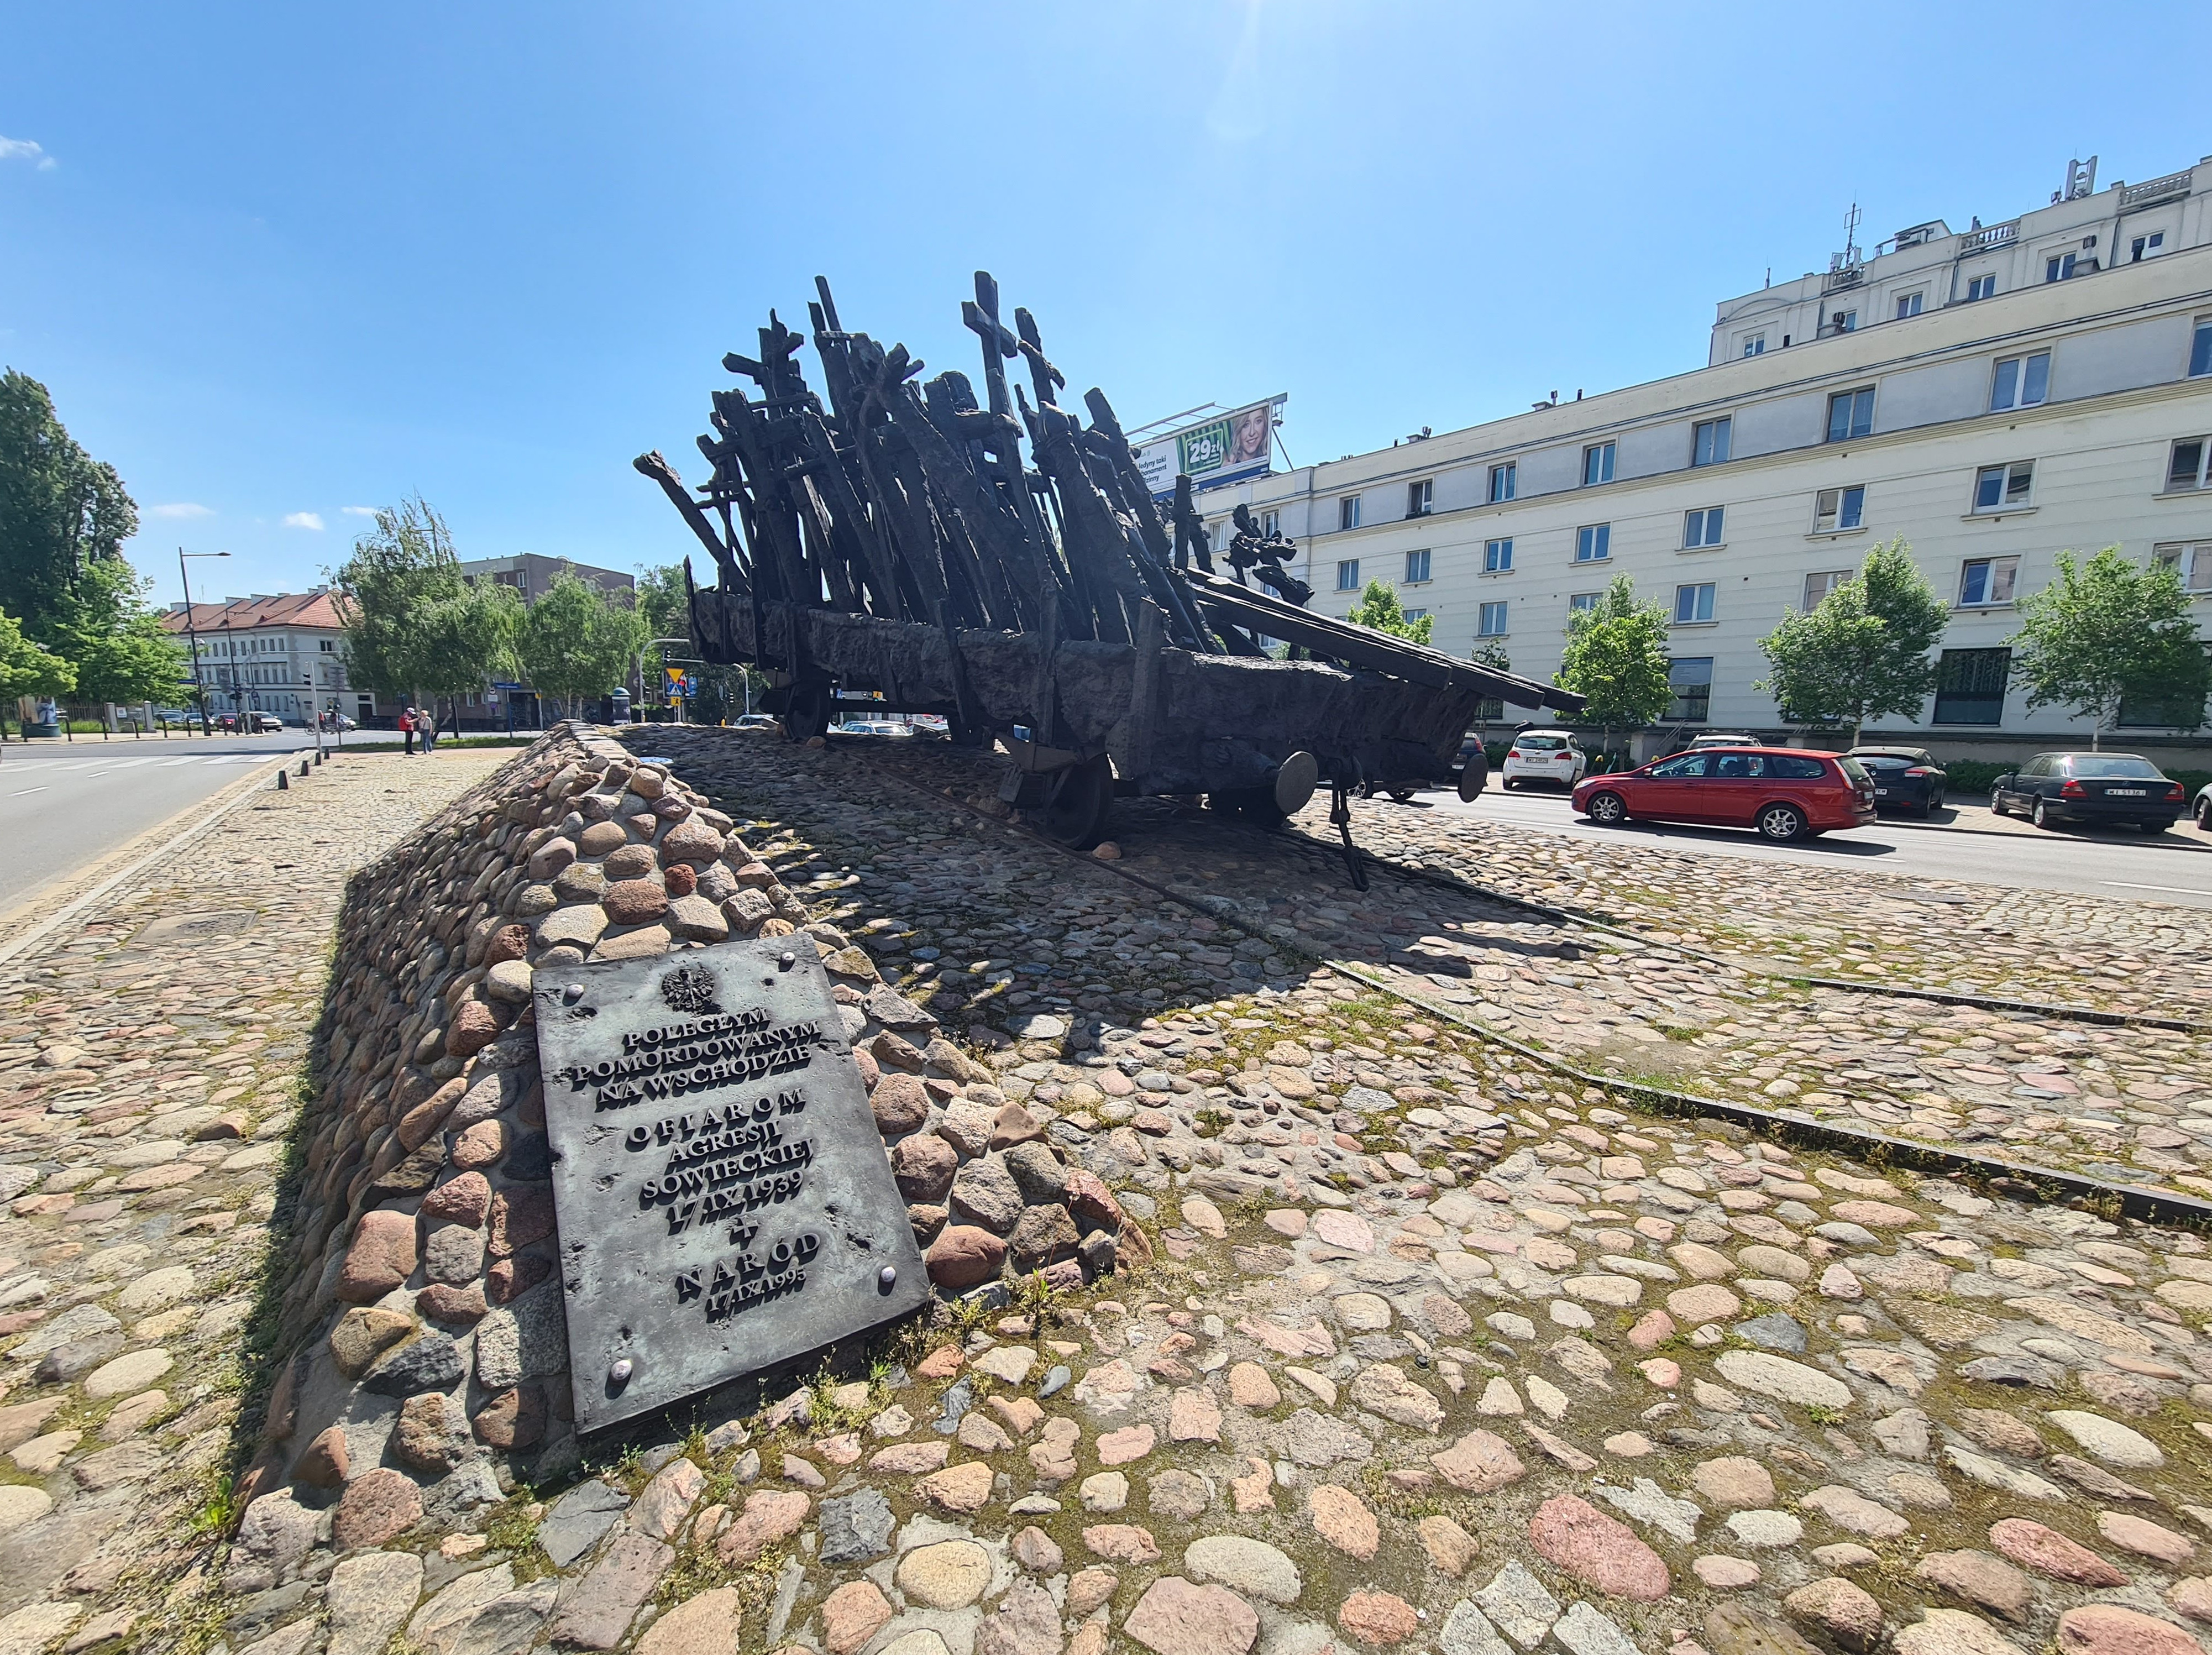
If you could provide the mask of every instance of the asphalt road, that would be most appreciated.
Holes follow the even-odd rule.
[[[1662,844],[1671,851],[1831,867],[1852,867],[1888,874],[1966,881],[2212,910],[2212,839],[2187,823],[2153,838],[2128,828],[2045,831],[2011,820],[1998,822],[1981,806],[1960,806],[1946,812],[1957,826],[1929,825],[1884,818],[1873,826],[1826,835],[1808,843],[1771,845],[1747,831],[1634,822],[1620,829],[1599,829],[1573,813],[1564,793],[1501,792],[1494,783],[1470,806],[1449,793],[1423,793],[1415,806],[1565,834],[1624,843]]]
[[[234,782],[250,767],[283,754],[314,747],[313,732],[290,731],[256,737],[102,739],[95,737],[0,745],[0,910],[8,910],[51,880],[84,867]]]

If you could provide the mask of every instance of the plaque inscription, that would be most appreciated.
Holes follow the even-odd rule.
[[[927,1277],[813,941],[803,935],[726,943],[682,955],[539,970],[534,985],[577,1430],[597,1430],[830,1344],[912,1311],[928,1297]]]

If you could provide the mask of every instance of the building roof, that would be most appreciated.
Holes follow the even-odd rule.
[[[190,629],[203,634],[290,627],[302,627],[338,630],[344,625],[338,594],[328,590],[299,594],[262,595],[221,603],[196,603],[190,606]],[[187,630],[186,605],[177,603],[160,618],[164,630],[182,636]]]

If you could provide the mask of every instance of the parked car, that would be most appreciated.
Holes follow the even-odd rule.
[[[281,733],[284,727],[282,718],[272,713],[256,710],[245,714],[246,732],[252,733]]]
[[[1501,770],[1501,786],[1510,791],[1518,783],[1534,781],[1553,784],[1570,789],[1586,775],[1589,761],[1573,733],[1557,730],[1525,730],[1516,735]]]
[[[2193,802],[2192,813],[2196,824],[2200,831],[2212,833],[2212,782],[2199,789]]]
[[[1877,809],[1890,808],[1910,810],[1924,818],[1944,806],[1948,776],[1926,750],[1905,747],[1854,746],[1846,756],[1857,759],[1874,778]]]
[[[2049,752],[2033,756],[2019,771],[1999,776],[1992,787],[1990,809],[1995,815],[2026,814],[2039,827],[2052,829],[2071,824],[2129,824],[2146,831],[2162,831],[2172,826],[2185,806],[2185,789],[2142,756],[2096,752]]]
[[[1873,779],[1854,758],[1796,749],[1735,745],[1678,753],[1626,772],[1588,777],[1573,789],[1572,806],[1598,825],[1615,826],[1637,818],[1752,828],[1771,842],[1784,843],[1868,824],[1876,819]]]
[[[773,715],[759,713],[744,715],[733,721],[733,728],[775,731],[780,727],[779,721]]]
[[[1684,751],[1695,751],[1714,747],[1743,747],[1759,745],[1753,737],[1746,733],[1708,732],[1698,734],[1693,738]]]
[[[897,738],[910,738],[913,733],[912,726],[884,719],[866,721],[848,721],[836,727],[841,733]]]

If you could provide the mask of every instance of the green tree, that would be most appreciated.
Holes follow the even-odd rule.
[[[635,591],[637,608],[649,629],[650,638],[687,638],[689,635],[689,602],[683,565],[678,563],[657,566],[638,565]]]
[[[0,610],[0,739],[5,736],[4,710],[8,705],[24,697],[51,696],[58,699],[68,696],[76,687],[76,671],[69,661],[28,638],[15,618]]]
[[[137,532],[137,509],[112,465],[92,459],[62,426],[45,386],[12,368],[0,374],[0,608],[16,617],[33,638],[43,638],[49,625],[59,619],[82,573],[98,563],[120,561],[122,544]]]
[[[2021,629],[2009,641],[2014,648],[2013,671],[2027,691],[2030,711],[2051,703],[2067,707],[2092,719],[2094,751],[2105,730],[2117,724],[2123,701],[2140,699],[2166,711],[2173,727],[2192,729],[2201,727],[2212,672],[2177,569],[2166,564],[2137,565],[2124,557],[2116,545],[2099,551],[2083,565],[2070,551],[2057,554],[2057,576],[2048,587],[2016,604]]]
[[[161,628],[158,616],[147,608],[143,595],[151,584],[119,556],[101,558],[82,569],[43,630],[43,642],[74,666],[75,696],[81,703],[126,703],[180,699],[185,689],[187,652]]]
[[[1837,583],[1811,611],[1786,611],[1779,627],[1759,642],[1772,671],[1753,686],[1772,694],[1785,720],[1796,722],[1849,725],[1851,745],[1857,745],[1865,722],[1893,715],[1917,715],[1935,684],[1936,668],[1931,655],[1948,622],[1947,606],[1923,575],[1901,538],[1873,546],[1857,574]]]
[[[1358,604],[1348,612],[1346,618],[1352,623],[1421,644],[1429,644],[1432,638],[1433,618],[1425,614],[1411,619],[1405,615],[1395,587],[1377,579],[1368,581]]]
[[[1669,680],[1668,616],[1660,605],[1638,603],[1630,576],[1618,575],[1594,607],[1571,612],[1562,660],[1553,682],[1587,698],[1583,720],[1598,726],[1609,751],[1613,733],[1655,722],[1664,715],[1674,695]]]
[[[516,641],[517,654],[532,685],[540,692],[558,697],[573,716],[575,700],[606,694],[626,681],[652,635],[643,615],[622,595],[604,592],[564,567],[546,591],[526,612]]]
[[[507,587],[464,577],[449,529],[437,511],[417,496],[377,513],[374,527],[357,538],[352,557],[334,575],[346,624],[343,642],[349,673],[356,682],[387,696],[409,701],[441,697],[451,699],[479,688],[489,676],[514,670],[514,646],[522,618],[520,598]]]

